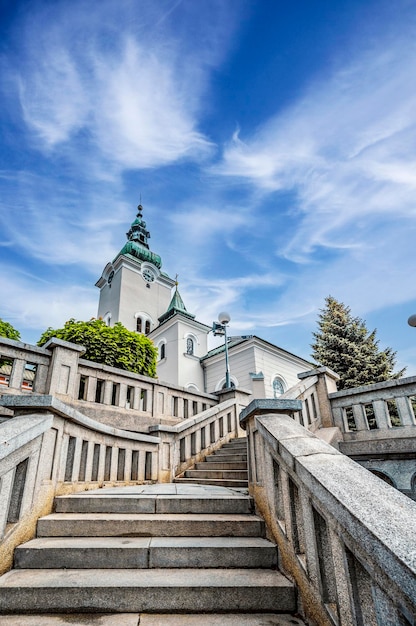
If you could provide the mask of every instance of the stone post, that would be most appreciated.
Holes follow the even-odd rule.
[[[46,388],[46,394],[65,396],[72,399],[77,399],[77,395],[78,365],[80,356],[85,353],[85,347],[55,338],[52,338],[45,344],[44,348],[51,351],[51,358]]]
[[[321,419],[321,424],[323,428],[327,428],[335,426],[334,420],[332,414],[331,406],[329,398],[329,394],[337,391],[336,382],[340,377],[340,376],[325,366],[322,366],[315,369],[302,373],[298,373],[298,378],[302,380],[311,376],[318,376],[318,382],[316,386],[319,406],[319,411]]]

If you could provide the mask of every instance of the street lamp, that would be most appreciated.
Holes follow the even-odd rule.
[[[227,326],[230,321],[230,315],[226,312],[221,312],[218,317],[218,322],[213,322],[212,329],[214,336],[220,335],[224,335],[225,347],[226,374],[225,381],[225,388],[229,388],[231,387],[229,362],[228,351],[227,330]]]
[[[408,320],[408,324],[413,327],[416,327],[416,314],[414,314],[410,316]]]

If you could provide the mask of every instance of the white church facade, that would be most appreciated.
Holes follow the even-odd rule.
[[[143,207],[139,204],[137,215],[127,234],[127,241],[114,260],[106,265],[96,285],[100,290],[98,314],[109,326],[120,321],[127,329],[147,335],[154,343],[158,351],[157,375],[160,380],[169,384],[200,392],[213,393],[225,387],[225,352],[224,345],[208,351],[208,336],[212,328],[195,319],[195,315],[187,311],[179,292],[177,282],[162,271],[161,257],[150,250],[148,242],[150,235],[143,217]],[[297,374],[310,369],[311,363],[256,336],[229,338],[228,345],[231,385],[251,392],[257,397],[277,397],[298,382]]]

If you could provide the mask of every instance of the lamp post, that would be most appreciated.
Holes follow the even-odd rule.
[[[213,322],[212,331],[213,329],[214,336],[220,335],[224,335],[225,347],[226,374],[225,379],[225,388],[231,388],[230,372],[228,351],[227,330],[227,326],[230,321],[230,315],[226,312],[221,312],[218,317],[218,322]]]

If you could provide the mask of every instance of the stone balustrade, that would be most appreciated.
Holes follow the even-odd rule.
[[[292,418],[299,408],[287,399],[269,401],[269,407],[261,406],[254,400],[241,414],[242,423],[248,434],[250,463],[249,488],[258,509],[279,547],[282,567],[294,578],[299,590],[303,609],[310,620],[323,626],[414,626],[416,611],[416,541],[415,536],[416,504],[303,427]]]
[[[98,421],[121,429],[145,432],[150,425],[162,423],[171,424],[195,415],[217,404],[218,396],[196,392],[164,383],[159,380],[82,359],[83,347],[57,339],[51,340],[41,348],[0,337],[0,394],[46,394],[53,395],[88,416]]]
[[[233,390],[227,394],[233,397],[224,400],[218,405],[180,423],[174,426],[159,425],[150,427],[149,432],[161,438],[160,451],[160,461],[161,465],[160,476],[161,482],[170,482],[184,471],[203,459],[231,439],[244,434],[239,424],[239,414],[242,407],[246,405],[249,392]]]
[[[51,511],[54,496],[69,492],[100,487],[106,484],[125,484],[159,480],[159,437],[122,430],[96,422],[55,398],[47,395],[8,395],[1,398],[1,403],[14,411],[14,417],[6,419],[0,426],[0,538],[3,539],[0,550],[0,560],[2,572],[10,566],[14,547],[33,535],[37,518]]]
[[[416,500],[416,422],[415,418],[416,406],[416,377],[409,377],[341,391],[329,394],[334,423],[342,433],[342,439],[338,444],[340,451],[352,458],[390,484],[412,498]]]

